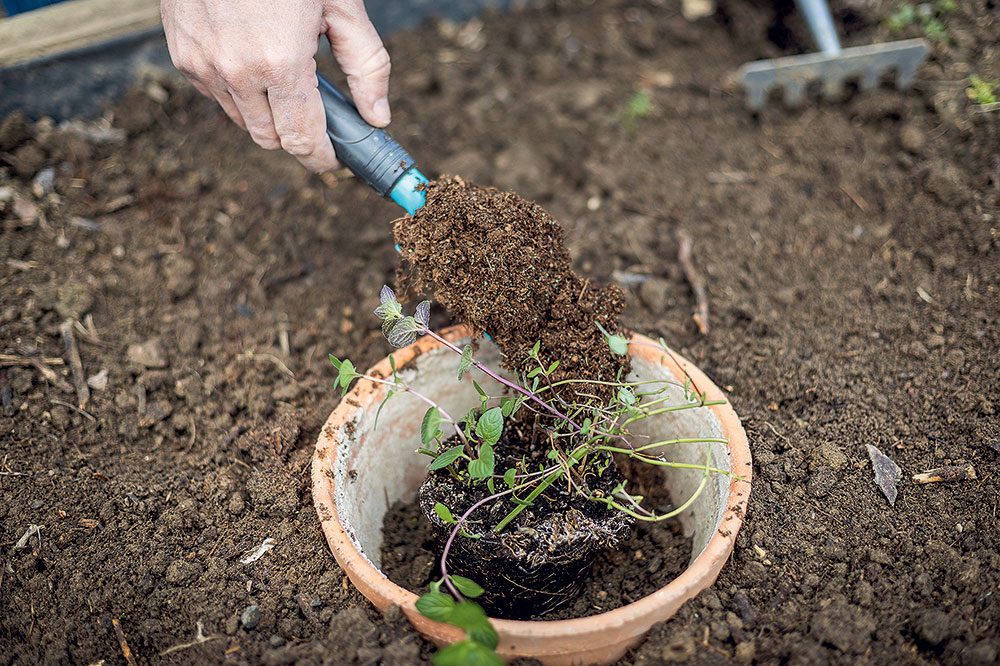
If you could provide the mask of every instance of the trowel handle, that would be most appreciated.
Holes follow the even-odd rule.
[[[362,118],[355,105],[346,95],[321,75],[317,75],[320,94],[325,108],[328,134],[333,144],[338,159],[357,176],[372,187],[381,197],[390,195],[395,185],[415,164],[415,160],[384,130],[371,125]]]
[[[796,0],[796,4],[808,23],[809,28],[821,51],[828,54],[835,54],[840,52],[841,48],[827,0]]]

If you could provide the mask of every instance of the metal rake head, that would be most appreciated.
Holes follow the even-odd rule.
[[[887,73],[895,71],[895,85],[904,90],[911,85],[917,71],[927,55],[928,45],[922,38],[885,43],[847,48],[834,52],[821,52],[746,63],[739,71],[740,78],[747,91],[749,108],[756,110],[762,108],[771,89],[781,89],[785,103],[790,106],[802,104],[807,87],[814,82],[820,83],[823,97],[834,101],[842,96],[845,83],[856,80],[861,90],[868,91],[876,88]]]

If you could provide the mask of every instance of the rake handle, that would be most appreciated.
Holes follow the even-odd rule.
[[[796,4],[806,20],[810,30],[818,46],[823,53],[832,55],[841,52],[841,47],[833,21],[832,15],[826,0],[796,0]]]

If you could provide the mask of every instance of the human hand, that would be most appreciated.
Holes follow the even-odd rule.
[[[390,58],[366,12],[363,0],[308,0],[293,2],[257,0],[161,0],[161,16],[173,64],[205,95],[216,100],[235,123],[250,133],[256,143],[266,149],[284,149],[312,171],[321,172],[341,167],[326,132],[325,114],[317,86],[315,56],[319,34],[327,34],[334,57],[346,75],[355,104],[366,121],[381,128],[389,123],[391,118],[387,95],[390,70]]]

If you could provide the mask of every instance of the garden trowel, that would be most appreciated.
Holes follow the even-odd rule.
[[[877,87],[885,74],[894,70],[896,87],[904,90],[911,85],[916,72],[926,57],[928,49],[927,43],[921,38],[848,48],[841,48],[827,0],[795,0],[804,16],[820,52],[751,62],[740,68],[740,78],[747,91],[749,108],[756,110],[763,108],[769,90],[780,89],[786,104],[793,107],[802,103],[808,85],[819,82],[823,97],[833,100],[840,98],[845,82],[856,79],[861,90],[869,91]]]
[[[416,167],[414,159],[385,130],[372,126],[363,119],[352,101],[322,75],[318,75],[319,89],[326,113],[327,133],[333,144],[338,159],[359,178],[370,186],[381,196],[390,198],[411,214],[423,206],[425,202],[425,194],[421,186],[429,181]]]

